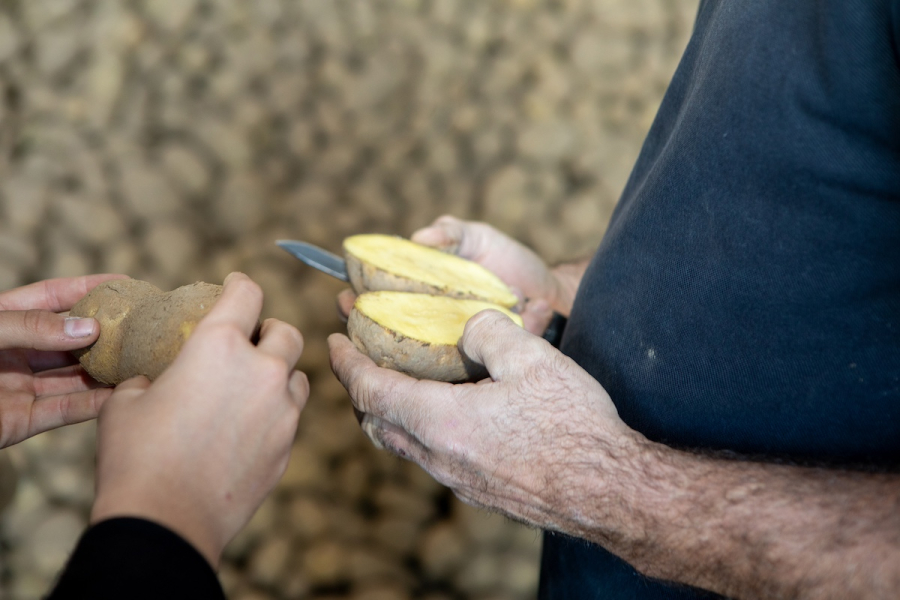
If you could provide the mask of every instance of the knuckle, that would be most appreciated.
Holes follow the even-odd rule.
[[[294,400],[297,405],[299,410],[302,411],[308,401],[310,393],[310,385],[308,379],[305,374],[299,371],[294,371],[292,378],[291,392]]]
[[[257,329],[257,335],[261,338],[265,337],[269,335],[272,329],[276,327],[276,319],[272,318],[268,318],[263,320],[258,324]]]
[[[351,381],[348,390],[354,405],[363,412],[379,416],[383,415],[386,393],[377,387],[369,385],[365,382],[365,378],[358,377]]]
[[[544,340],[537,336],[529,334],[516,342],[516,346],[518,347],[521,354],[520,361],[526,365],[543,370],[553,370],[560,368],[564,365],[563,355],[554,349]]]
[[[201,346],[207,349],[214,349],[214,353],[218,356],[232,356],[250,342],[239,327],[231,323],[218,321],[210,322],[201,321],[193,333],[188,339],[186,344]]]
[[[51,325],[49,315],[46,311],[35,309],[30,309],[23,312],[22,317],[22,325],[24,330],[29,333],[40,334],[47,332]]]
[[[240,280],[240,284],[246,293],[250,294],[256,298],[260,300],[263,296],[263,291],[260,285],[248,277],[247,277]]]
[[[297,328],[284,321],[273,318],[268,318],[263,321],[262,326],[262,334],[268,335],[284,336],[289,343],[294,346],[302,346],[304,342],[303,336]]]
[[[286,360],[282,357],[274,355],[266,354],[258,358],[259,362],[257,369],[261,376],[267,381],[280,385],[285,384],[293,365],[288,365]]]
[[[489,328],[492,333],[495,327],[499,325],[508,318],[498,311],[491,309],[484,309],[472,316],[466,324],[464,331],[464,336],[480,333],[483,328]]]
[[[214,341],[222,344],[229,350],[241,344],[245,341],[245,337],[242,331],[236,326],[231,323],[223,322],[217,322],[210,325],[206,330],[206,334]]]
[[[69,425],[74,423],[73,414],[73,405],[71,395],[64,395],[59,400],[58,404],[56,405],[57,421],[60,425]]]
[[[304,345],[304,339],[302,333],[295,327],[284,322],[279,321],[279,323],[282,323],[287,335],[289,336],[293,345],[302,349]]]
[[[25,344],[31,348],[36,348],[41,342],[39,341],[53,335],[58,337],[62,335],[61,327],[54,320],[55,315],[46,311],[35,309],[31,309],[20,312],[19,325],[25,338],[30,341]]]
[[[523,366],[522,376],[520,380],[520,386],[525,390],[559,391],[561,383],[565,383],[568,366],[562,355],[555,352],[549,353],[525,352],[520,362]]]

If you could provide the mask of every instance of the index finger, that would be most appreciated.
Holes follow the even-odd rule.
[[[439,407],[453,405],[451,398],[454,394],[454,385],[426,380],[419,380],[389,369],[379,367],[367,356],[359,351],[347,337],[341,334],[332,334],[328,339],[332,370],[347,390],[356,409],[402,428],[418,440],[423,440],[427,423],[438,420],[432,412]]]
[[[245,335],[249,339],[258,326],[263,303],[263,294],[261,288],[246,275],[242,273],[235,272],[228,275],[224,281],[222,294],[209,312],[201,321],[197,328],[220,324],[232,324],[237,326]]]
[[[61,312],[69,310],[91,290],[101,283],[111,280],[128,278],[128,276],[119,274],[96,274],[81,277],[48,279],[0,293],[0,310],[19,310],[40,309],[55,312]]]

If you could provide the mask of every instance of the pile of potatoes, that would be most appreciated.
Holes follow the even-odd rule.
[[[469,319],[486,308],[501,311],[521,326],[523,320],[511,310],[519,300],[499,278],[474,262],[394,236],[367,234],[348,237],[343,245],[351,287],[358,295],[347,323],[349,337],[359,349],[380,365],[423,379],[453,382],[476,380],[486,375],[484,368],[465,357],[456,346]],[[69,312],[73,316],[97,318],[101,328],[100,338],[90,347],[76,353],[85,370],[98,381],[114,385],[139,374],[154,380],[174,360],[188,336],[221,295],[222,286],[199,282],[166,293],[147,282],[127,279],[107,282],[96,287]]]

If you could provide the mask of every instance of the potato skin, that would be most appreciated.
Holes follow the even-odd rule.
[[[199,282],[166,293],[147,282],[136,280],[114,280],[97,286],[72,308],[70,316],[94,317],[100,324],[100,337],[93,345],[75,353],[85,370],[94,378],[102,383],[117,384],[139,374],[154,380],[175,359],[183,344],[199,321],[210,309],[221,294],[222,286]]]
[[[462,355],[456,345],[432,344],[402,335],[374,321],[354,308],[349,315],[347,326],[349,336],[359,350],[370,357],[379,366],[398,371],[419,379],[425,379],[455,383],[480,380],[489,375],[483,366],[473,362]]]
[[[357,257],[351,254],[346,254],[345,259],[348,275],[353,290],[358,294],[373,291],[399,291],[449,296],[464,299],[481,299],[480,297],[450,289],[445,286],[441,287],[429,284],[413,279],[396,275],[362,261]]]

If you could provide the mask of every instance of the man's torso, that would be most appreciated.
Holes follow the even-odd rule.
[[[777,0],[708,0],[701,3],[697,27],[599,249],[581,285],[561,348],[603,384],[626,422],[651,439],[682,448],[732,452],[759,459],[891,468],[900,463],[900,56],[900,2],[886,0],[857,3],[834,0],[794,3]],[[697,598],[693,590],[656,585],[599,548],[560,536],[545,537],[542,598]]]

